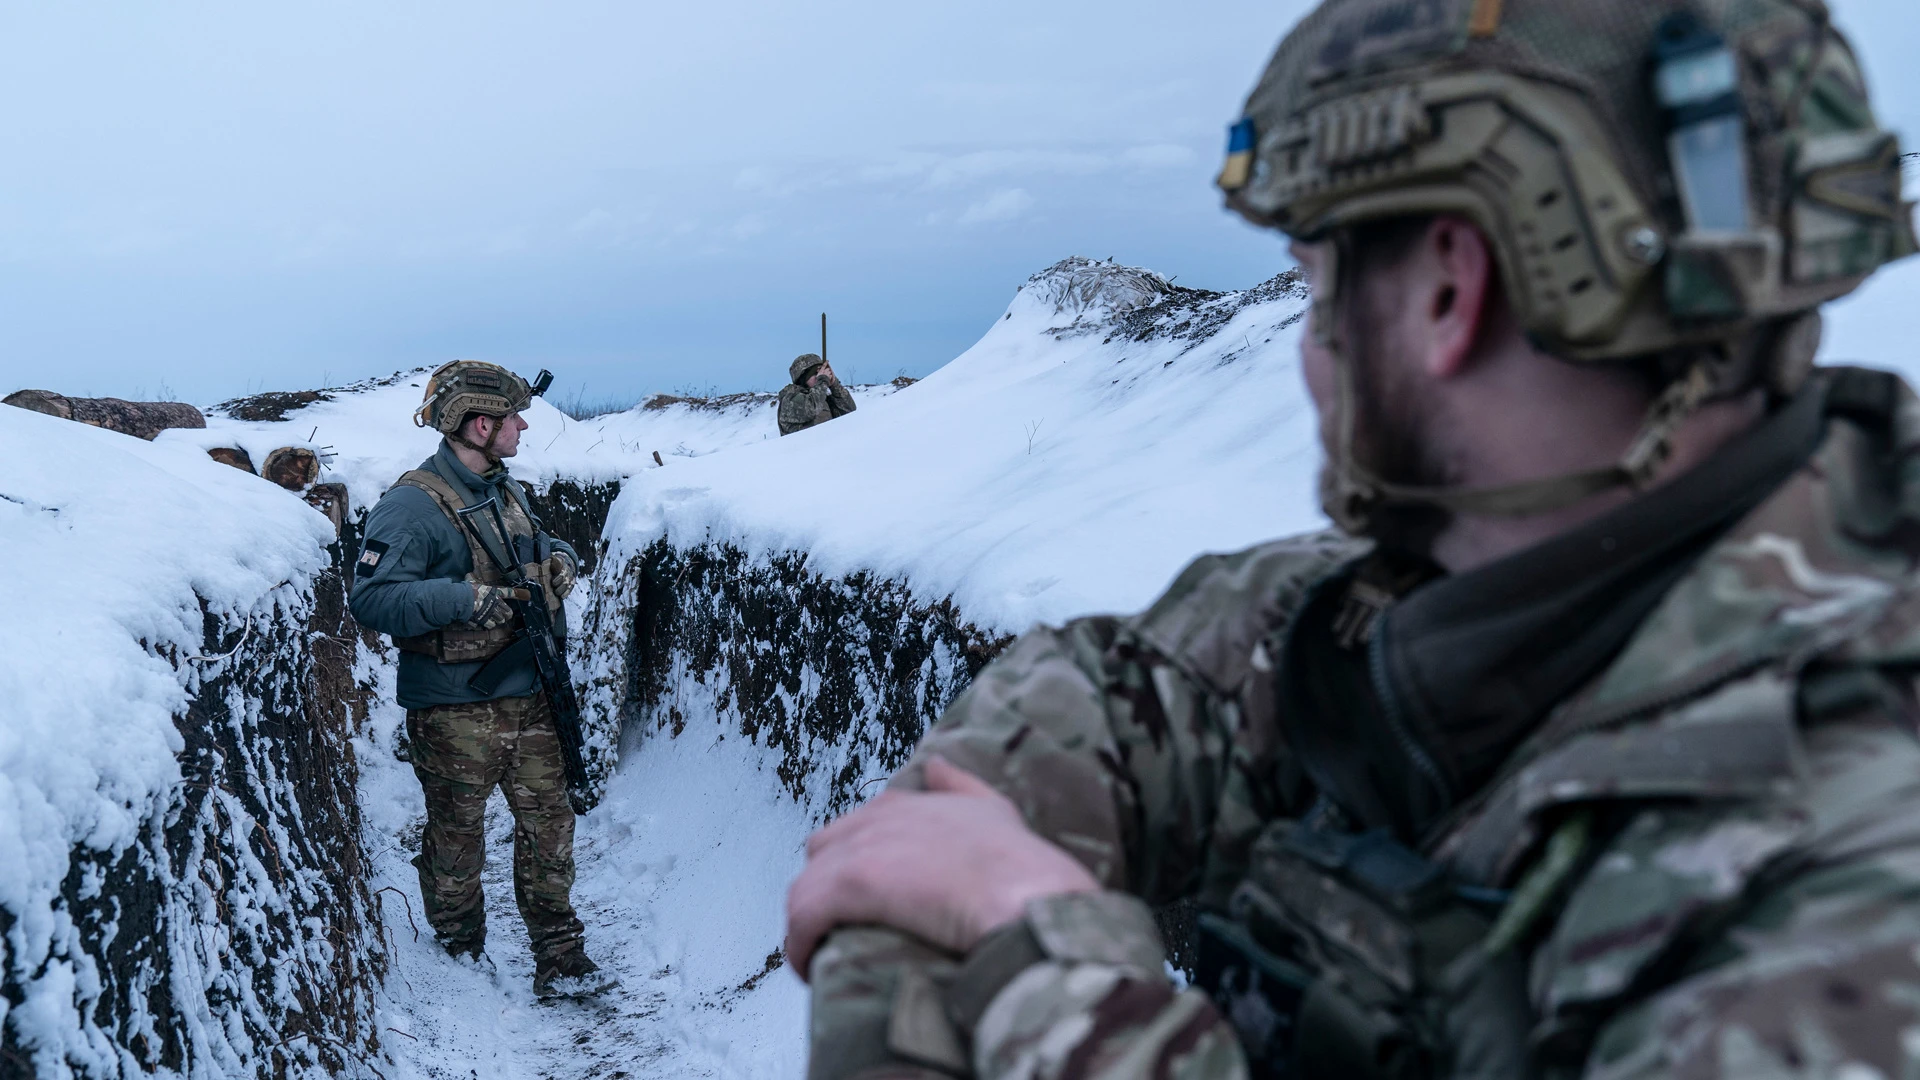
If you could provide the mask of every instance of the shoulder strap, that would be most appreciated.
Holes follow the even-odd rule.
[[[542,523],[532,509],[527,486],[521,481],[509,476],[500,486],[509,492],[511,496],[528,518],[536,532],[542,527]]]
[[[394,486],[410,486],[425,491],[434,500],[455,530],[468,543],[475,577],[489,579],[495,557],[511,566],[513,560],[482,547],[473,530],[466,529],[459,514],[465,501],[445,478],[430,470],[416,469],[403,474]]]
[[[429,494],[458,529],[457,510],[465,507],[465,501],[445,478],[430,469],[414,469],[405,473],[395,482],[394,487],[407,486],[422,490]]]

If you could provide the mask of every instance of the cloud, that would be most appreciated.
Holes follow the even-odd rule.
[[[968,226],[1009,221],[1024,215],[1034,204],[1034,198],[1021,188],[1002,189],[987,198],[969,206],[960,216],[957,223],[962,226]]]
[[[1183,167],[1193,162],[1196,155],[1190,147],[1173,144],[1156,144],[1129,148],[1120,155],[1125,163],[1134,167],[1146,169]]]
[[[1112,160],[1103,154],[1078,151],[984,150],[944,158],[931,168],[925,182],[928,188],[937,189],[958,186],[1008,174],[1089,175],[1109,168]]]

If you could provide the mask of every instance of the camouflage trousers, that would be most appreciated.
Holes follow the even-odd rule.
[[[451,948],[478,948],[485,940],[485,917],[481,881],[485,858],[484,816],[493,788],[500,787],[514,818],[514,894],[536,956],[558,956],[582,945],[583,928],[572,907],[574,815],[567,799],[559,740],[544,693],[531,696],[410,710],[407,719],[413,766],[425,793],[426,819],[421,852],[415,859],[428,920],[439,938]]]

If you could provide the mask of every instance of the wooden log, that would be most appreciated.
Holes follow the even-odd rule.
[[[347,487],[341,483],[314,484],[305,494],[305,501],[328,517],[334,526],[337,537],[341,534],[346,523],[349,506]]]
[[[161,431],[174,428],[206,428],[205,416],[194,405],[177,402],[137,402],[114,398],[71,398],[48,391],[28,389],[6,396],[0,403],[79,422],[151,441]]]
[[[291,491],[304,491],[317,481],[319,473],[319,460],[314,451],[304,447],[282,447],[269,453],[261,468],[261,476]]]
[[[10,405],[71,421],[74,417],[70,401],[63,396],[46,391],[30,389],[23,389],[0,400],[0,404]]]
[[[208,450],[209,457],[216,461],[253,474],[257,474],[249,453],[242,448],[218,447]]]

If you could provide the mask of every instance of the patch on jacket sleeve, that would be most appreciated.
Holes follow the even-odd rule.
[[[382,560],[389,550],[391,546],[384,541],[368,540],[356,564],[356,577],[370,577],[376,572]]]

